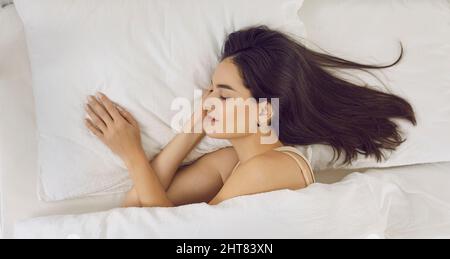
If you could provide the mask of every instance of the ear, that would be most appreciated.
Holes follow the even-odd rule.
[[[262,121],[263,119],[268,121],[267,125],[269,125],[272,119],[273,115],[273,109],[272,104],[267,101],[263,101],[258,104],[259,109],[259,117]]]

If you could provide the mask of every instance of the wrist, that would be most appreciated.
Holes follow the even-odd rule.
[[[203,127],[203,120],[205,116],[204,112],[196,112],[192,114],[190,118],[186,123],[183,128],[183,133],[194,134],[201,136],[205,136],[206,135]]]
[[[139,149],[134,152],[130,154],[126,157],[123,160],[127,168],[130,168],[144,162],[147,163],[148,161],[148,160],[145,153],[143,149]]]

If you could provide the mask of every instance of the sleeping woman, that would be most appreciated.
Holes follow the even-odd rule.
[[[321,144],[332,146],[336,160],[343,156],[343,163],[350,164],[359,154],[375,157],[378,162],[386,158],[382,150],[394,150],[404,141],[397,126],[391,119],[395,118],[404,119],[416,125],[415,115],[412,106],[401,97],[349,82],[334,75],[330,69],[354,69],[361,70],[390,68],[402,60],[403,48],[399,58],[393,64],[382,66],[361,64],[311,50],[284,33],[269,29],[266,25],[244,29],[230,34],[226,39],[219,63],[213,74],[210,87],[203,95],[202,102],[212,99],[218,100],[228,108],[218,109],[216,105],[204,106],[193,114],[185,128],[192,129],[191,133],[180,133],[150,162],[146,156],[141,143],[139,124],[131,114],[101,93],[90,97],[86,109],[90,119],[86,119],[86,127],[123,160],[134,183],[134,188],[126,195],[123,207],[170,207],[203,202],[214,205],[235,197],[285,189],[296,190],[305,188],[315,182],[313,170],[309,162],[294,146]],[[206,155],[188,166],[181,166],[182,162],[192,150],[205,136],[229,140],[232,146]],[[235,99],[245,99],[267,100],[253,103],[258,107],[258,116],[247,116],[250,109],[245,109],[245,116],[236,116],[239,107],[229,108],[224,104]],[[275,120],[279,122],[276,141],[264,144],[261,139],[266,137]],[[219,125],[227,130],[222,132],[205,130],[207,124],[214,126]],[[246,127],[240,128],[226,126],[240,124]],[[202,126],[200,131],[194,131],[199,122]],[[277,105],[271,102],[272,98],[277,98]]]

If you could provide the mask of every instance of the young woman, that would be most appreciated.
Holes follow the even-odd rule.
[[[220,62],[212,77],[211,87],[202,99],[218,98],[224,103],[229,99],[269,98],[262,111],[263,115],[254,120],[244,116],[245,131],[222,133],[179,133],[153,161],[148,161],[141,144],[139,125],[132,115],[100,93],[97,97],[91,96],[86,108],[90,118],[86,120],[86,126],[106,145],[124,161],[135,184],[124,202],[123,207],[168,207],[203,202],[213,205],[234,197],[284,189],[298,190],[314,183],[314,176],[309,161],[292,146],[297,145],[326,144],[332,146],[337,155],[336,160],[344,153],[345,157],[344,163],[351,163],[358,154],[373,156],[380,162],[384,157],[383,150],[395,150],[404,140],[392,118],[406,119],[416,126],[415,115],[412,106],[401,97],[351,83],[333,75],[328,69],[381,69],[396,65],[403,57],[403,48],[399,59],[391,65],[381,66],[360,64],[310,50],[287,35],[264,26],[249,28],[230,34],[225,42]],[[206,134],[213,138],[228,139],[233,146],[205,155],[190,166],[180,167],[181,163]],[[235,110],[224,110],[220,113],[211,108],[193,114],[191,122],[187,124],[188,128],[197,126],[195,118],[205,118],[211,125],[241,122]],[[279,122],[278,142],[263,144],[260,139],[266,135],[266,131],[248,132],[249,126],[270,124],[276,118]],[[279,98],[279,106],[272,105],[270,98]],[[258,118],[268,118],[264,122]]]

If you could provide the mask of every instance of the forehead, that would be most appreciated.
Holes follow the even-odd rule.
[[[220,80],[237,81],[241,81],[241,79],[239,75],[239,71],[236,65],[232,62],[230,58],[228,58],[218,64],[213,74],[213,81]],[[218,84],[223,82],[214,82]]]
[[[213,82],[216,86],[222,84],[229,85],[237,91],[243,93],[247,93],[248,89],[245,87],[238,68],[232,61],[230,58],[228,58],[218,64],[212,77]]]

